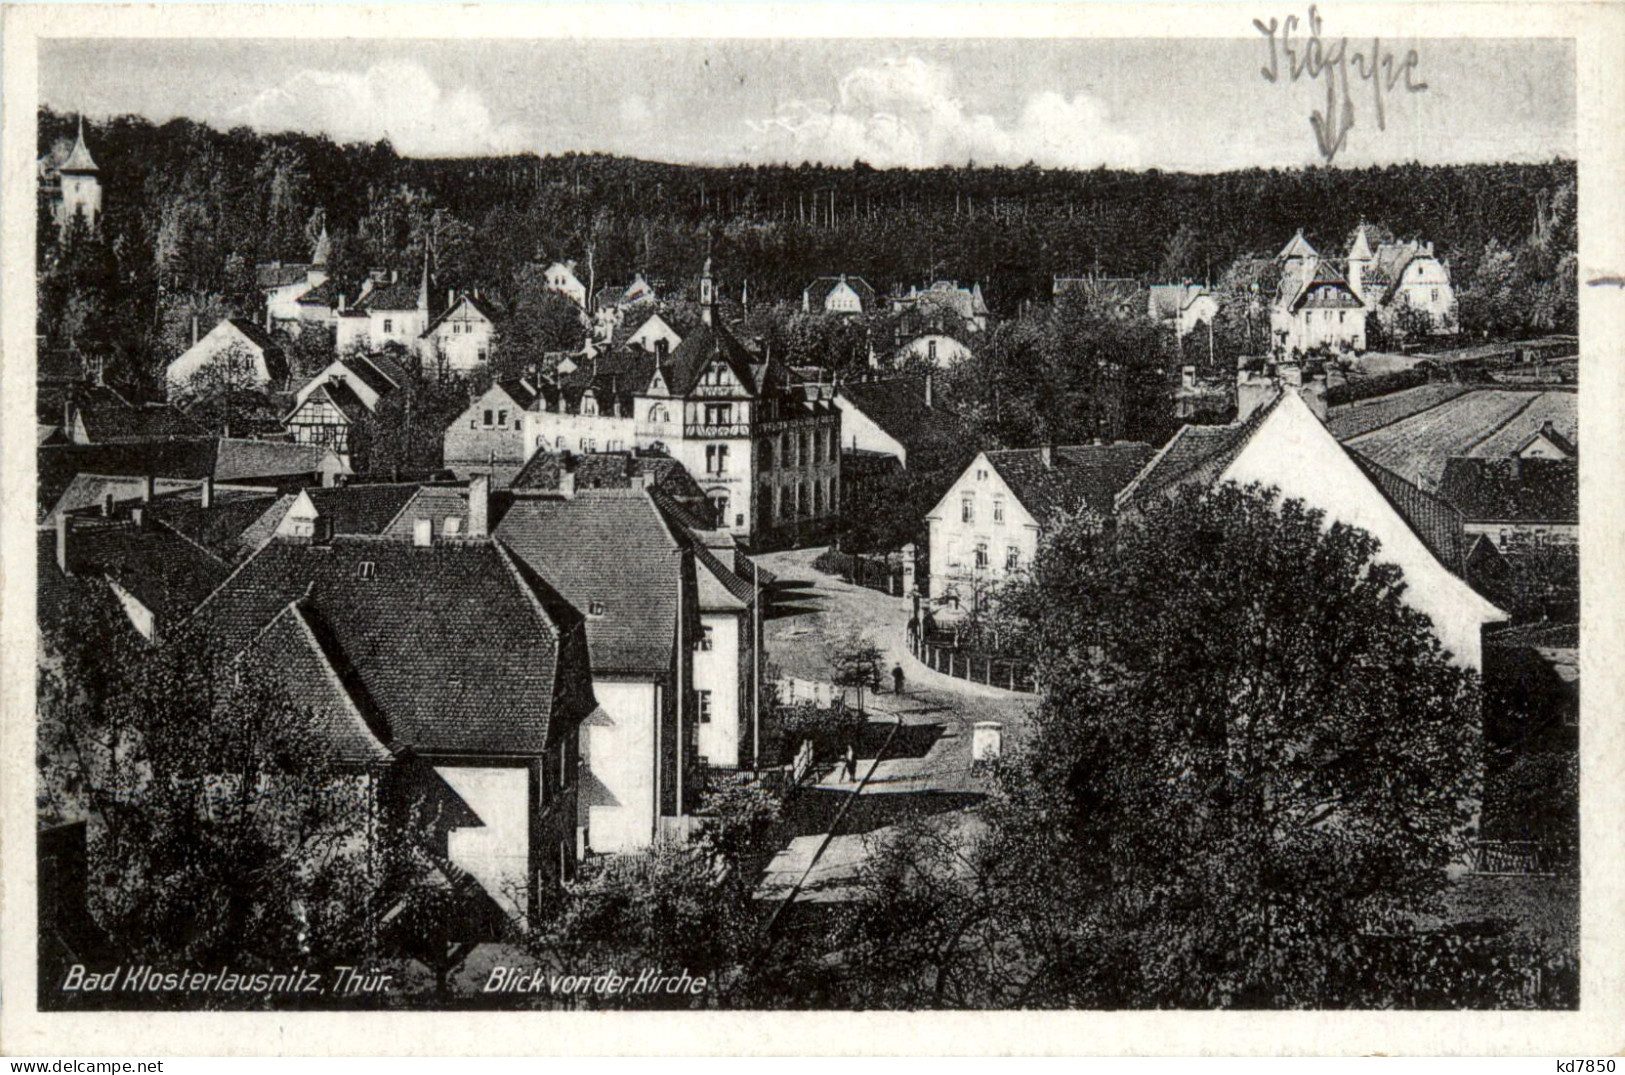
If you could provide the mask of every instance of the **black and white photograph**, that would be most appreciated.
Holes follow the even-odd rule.
[[[1355,31],[1334,6],[1222,8],[1228,37],[1105,36],[1081,13],[1066,34],[848,36],[849,7],[820,34],[734,36],[723,19],[683,36],[640,36],[634,8],[567,9],[616,26],[515,38],[444,8],[405,37],[353,33],[40,36],[32,124],[33,212],[31,336],[7,344],[34,402],[36,441],[7,510],[34,509],[34,546],[6,563],[33,601],[32,711],[7,754],[33,788],[31,824],[6,857],[30,857],[34,994],[6,999],[44,1012],[1584,1011],[1582,943],[1581,492],[1581,370],[1620,348],[1581,324],[1582,291],[1621,291],[1581,262],[1582,187],[1580,49],[1574,36],[1418,35]]]

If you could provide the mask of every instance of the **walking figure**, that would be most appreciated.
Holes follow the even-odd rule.
[[[855,751],[852,745],[848,744],[845,751],[843,763],[844,773],[844,779],[848,782],[856,782],[856,760]]]
[[[900,663],[895,663],[891,674],[894,686],[894,694],[901,695],[903,691],[905,675]]]

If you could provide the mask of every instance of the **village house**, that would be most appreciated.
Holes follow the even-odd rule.
[[[842,453],[874,454],[895,458],[900,466],[908,466],[910,448],[962,442],[968,433],[959,418],[935,397],[933,374],[876,376],[844,381],[836,387],[835,404],[842,414]]]
[[[315,245],[310,263],[287,263],[275,261],[256,266],[257,285],[264,297],[269,324],[273,330],[282,330],[294,335],[310,324],[332,325],[334,321],[332,291],[326,266],[332,245],[324,227]]]
[[[1324,258],[1308,243],[1300,229],[1276,257],[1281,278],[1269,312],[1274,351],[1284,355],[1304,355],[1322,350],[1334,353],[1363,352],[1366,348],[1367,308],[1361,293],[1334,259]]]
[[[1117,515],[1131,518],[1142,505],[1191,483],[1210,485],[1226,481],[1277,488],[1284,499],[1297,499],[1325,514],[1326,524],[1340,523],[1366,530],[1381,542],[1381,559],[1402,568],[1406,582],[1404,600],[1431,620],[1436,634],[1458,663],[1477,671],[1481,666],[1481,638],[1484,627],[1505,620],[1505,614],[1470,585],[1466,578],[1466,539],[1460,513],[1442,500],[1338,442],[1327,429],[1306,389],[1283,378],[1269,396],[1243,396],[1236,423],[1222,426],[1184,426],[1116,496]]]
[[[353,352],[332,362],[295,392],[295,406],[282,420],[282,425],[297,443],[328,446],[349,466],[352,430],[365,416],[373,412],[382,398],[406,383],[407,374],[394,360],[383,354],[367,355]]]
[[[702,322],[666,357],[630,349],[589,358],[571,374],[537,386],[543,398],[524,414],[527,453],[546,448],[586,452],[648,450],[669,454],[703,485],[720,525],[742,540],[798,541],[826,531],[838,515],[840,496],[840,412],[833,402],[834,386],[799,383],[790,371],[747,350],[721,322],[709,261],[701,280]]]
[[[931,316],[940,316],[958,332],[972,335],[986,331],[989,323],[989,313],[979,281],[968,288],[960,287],[956,281],[938,280],[923,289],[913,285],[906,294],[892,296],[889,301],[891,311],[898,314],[914,311]]]
[[[1579,540],[1579,496],[1578,461],[1572,458],[1530,456],[1515,453],[1505,458],[1457,457],[1447,460],[1438,495],[1461,512],[1469,539],[1484,534],[1502,553],[1522,551],[1534,546],[1554,544],[1575,548]],[[1545,436],[1560,438],[1553,430]]]
[[[996,588],[1030,568],[1044,532],[1062,518],[1084,516],[1103,524],[1114,512],[1114,497],[1152,459],[1153,449],[1143,443],[1113,443],[980,452],[926,516],[929,531],[930,571],[928,592],[933,601],[951,601],[962,607],[980,603]]]
[[[85,141],[83,115],[78,118],[77,134],[71,148],[62,143],[36,162],[39,195],[48,207],[59,229],[65,229],[72,220],[81,214],[87,227],[94,228],[102,206],[102,190],[99,174],[100,170],[92,156]]]
[[[281,391],[287,386],[289,372],[283,346],[260,326],[243,318],[228,317],[199,339],[197,322],[194,318],[192,345],[168,365],[166,378],[171,398],[187,394],[196,375],[212,368],[221,388]]]
[[[408,537],[332,536],[319,529],[309,537],[278,537],[266,543],[199,607],[192,620],[212,645],[229,654],[251,649],[281,622],[309,639],[300,665],[311,673],[290,683],[300,693],[321,683],[335,703],[334,718],[355,719],[393,756],[424,762],[461,799],[462,809],[443,816],[445,857],[474,878],[492,902],[521,923],[535,913],[540,896],[573,876],[579,856],[576,816],[580,726],[595,709],[583,619],[555,590],[489,536],[476,516],[463,536],[446,540],[421,523]]]
[[[425,250],[423,268],[415,282],[399,279],[369,288],[352,304],[338,311],[336,346],[340,354],[356,350],[377,350],[393,343],[419,359],[425,356],[425,332],[451,304],[451,297],[440,293],[434,276],[432,252]]]
[[[116,390],[106,385],[92,383],[72,386],[63,395],[61,426],[62,442],[80,445],[130,443],[206,435],[205,430],[170,404],[132,403]]]
[[[1347,274],[1349,283],[1368,309],[1390,330],[1406,327],[1400,323],[1407,312],[1418,316],[1429,333],[1454,333],[1459,327],[1456,302],[1448,266],[1435,255],[1433,243],[1405,242],[1381,243],[1373,252],[1363,227],[1358,230],[1347,257]]]
[[[1181,339],[1203,325],[1210,326],[1218,311],[1218,301],[1207,288],[1197,284],[1186,283],[1169,285],[1154,285],[1148,289],[1148,315],[1155,323],[1172,328]]]
[[[448,292],[446,308],[424,331],[419,345],[424,367],[442,378],[448,375],[466,376],[484,368],[490,356],[495,341],[497,317],[495,308],[477,295]]]
[[[537,401],[539,392],[527,378],[496,381],[449,425],[444,433],[442,453],[443,465],[461,480],[477,473],[489,474],[498,487],[506,487],[531,456],[525,440],[524,415]]]
[[[587,287],[576,274],[577,263],[573,259],[564,261],[554,261],[543,270],[543,281],[546,288],[564,295],[569,298],[579,307],[585,310],[587,305],[588,291]]]
[[[607,286],[599,289],[592,297],[592,313],[594,332],[598,339],[611,340],[630,317],[636,316],[642,308],[647,308],[657,301],[656,291],[641,273],[637,273],[631,283],[623,287]]]
[[[667,355],[678,347],[682,341],[681,335],[657,312],[652,312],[631,332],[621,339],[615,341],[616,346],[636,347],[651,354]]]
[[[802,309],[804,313],[830,313],[849,314],[872,313],[877,309],[877,297],[873,288],[861,277],[842,275],[816,278],[803,290]]]

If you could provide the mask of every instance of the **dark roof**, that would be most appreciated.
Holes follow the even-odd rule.
[[[324,647],[323,636],[332,637],[324,630],[319,633],[304,601],[298,599],[284,607],[252,641],[245,651],[273,666],[294,704],[311,712],[316,719],[312,730],[318,735],[325,754],[344,764],[385,763],[395,757],[369,722],[361,706],[368,701],[363,693],[360,699],[352,695],[341,668],[347,667],[341,653],[330,655]]]
[[[1447,460],[1438,495],[1457,507],[1468,520],[1476,522],[1504,522],[1577,524],[1579,511],[1578,462],[1572,459],[1513,459],[1453,457]]]
[[[335,535],[381,535],[416,496],[421,487],[418,483],[379,483],[332,487],[313,487],[302,490],[320,516],[325,519]],[[263,508],[261,515],[241,531],[240,542],[249,552],[270,539],[300,494],[285,494]]]
[[[714,359],[721,358],[749,395],[759,391],[755,357],[720,323],[710,325],[702,324],[686,336],[673,352],[664,370],[667,386],[673,396],[687,396]]]
[[[147,607],[162,625],[186,617],[230,574],[226,563],[164,525],[150,520],[139,526],[128,520],[73,519],[68,537],[68,569],[75,575],[105,575]],[[52,542],[54,555],[55,529],[40,531],[40,540]]]
[[[385,352],[373,352],[360,357],[372,366],[397,387],[403,387],[410,379],[408,373],[395,359]]]
[[[1169,320],[1178,318],[1181,312],[1208,292],[1199,284],[1168,284],[1149,287],[1148,308],[1151,318]]]
[[[243,535],[278,499],[274,493],[261,492],[247,493],[231,490],[216,490],[210,507],[202,507],[196,488],[156,496],[147,507],[148,512],[167,527],[208,550],[215,556],[228,563],[237,561],[250,549],[243,546]]]
[[[421,280],[414,278],[402,278],[392,283],[379,285],[355,302],[348,312],[363,313],[371,311],[417,311],[421,289]],[[435,291],[430,288],[431,301]]]
[[[1529,434],[1516,448],[1514,454],[1520,455],[1527,447],[1538,439],[1544,438],[1570,458],[1576,457],[1578,453],[1577,444],[1557,430],[1551,421],[1547,421],[1542,427]]]
[[[1279,399],[1278,395],[1275,400],[1256,409],[1244,422],[1218,426],[1184,425],[1153,458],[1140,474],[1124,487],[1117,499],[1119,506],[1135,501],[1142,501],[1159,494],[1167,494],[1189,482],[1213,482],[1236,457]]]
[[[644,474],[651,475],[651,488],[681,500],[704,500],[704,492],[680,462],[667,456],[618,452],[569,454],[538,450],[511,481],[510,488],[517,490],[556,491],[559,487],[559,479],[566,466],[573,467],[577,490],[600,488],[624,489],[642,487]]]
[[[370,412],[358,395],[346,383],[330,380],[320,385],[287,417],[290,420],[312,402],[320,403],[325,402],[331,403],[352,424],[357,423]]]
[[[671,669],[673,636],[678,616],[679,564],[674,552],[681,546],[644,490],[597,489],[578,492],[573,498],[516,498],[496,528],[496,536],[583,613],[601,605],[602,615],[588,615],[586,632],[596,673],[663,675]]]
[[[1053,465],[1044,465],[1041,448],[987,452],[986,458],[1024,507],[1041,523],[1047,523],[1060,513],[1088,509],[1105,516],[1112,513],[1115,495],[1144,468],[1155,452],[1144,443],[1116,443],[1057,447],[1052,452]]]
[[[1413,483],[1361,455],[1358,451],[1346,450],[1349,456],[1425,545],[1437,560],[1454,574],[1463,576],[1466,570],[1467,540],[1461,513],[1445,500],[1425,491]]]
[[[304,292],[295,300],[296,304],[303,305],[320,306],[324,308],[332,308],[336,306],[339,297],[338,282],[332,279],[328,279]]]
[[[840,385],[838,392],[891,437],[910,449],[939,438],[957,438],[965,432],[963,423],[953,412],[935,402],[929,407],[926,403],[926,388],[929,375],[894,377],[876,380],[850,381]]]
[[[1580,625],[1576,623],[1559,623],[1541,622],[1488,631],[1485,636],[1486,645],[1540,649],[1565,649],[1574,650],[1579,648]]]
[[[89,443],[108,443],[167,439],[176,437],[205,435],[205,429],[168,404],[132,404],[112,388],[90,385],[74,387],[70,396],[74,412],[83,424]]]
[[[456,300],[429,323],[422,335],[427,337],[460,307],[466,304],[487,320],[493,323],[499,318],[495,306],[470,294],[460,294]],[[415,296],[412,308],[416,308]]]
[[[307,277],[311,265],[303,263],[291,263],[273,262],[256,266],[256,274],[257,286],[263,290],[286,286],[304,281]]]
[[[857,276],[839,275],[820,277],[811,282],[804,290],[804,295],[811,306],[821,310],[832,290],[844,283],[859,295],[861,311],[870,312],[875,308],[877,300],[876,291],[862,278]]]
[[[389,740],[428,754],[537,755],[549,746],[555,715],[577,721],[591,709],[590,670],[581,651],[581,617],[547,585],[491,540],[444,541],[425,547],[383,538],[336,537],[328,545],[275,539],[248,560],[199,609],[193,623],[228,652],[240,652],[296,599],[337,666],[345,670],[385,723]]]
[[[502,389],[522,410],[529,410],[535,403],[539,395],[535,388],[528,380],[521,378],[510,378],[497,382]]]
[[[243,318],[234,317],[226,319],[232,326],[262,352],[268,376],[273,384],[285,384],[289,375],[289,370],[282,345],[264,329],[254,322]]]

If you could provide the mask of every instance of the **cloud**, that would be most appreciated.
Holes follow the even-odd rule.
[[[409,155],[441,156],[514,151],[527,148],[527,140],[519,125],[496,122],[480,95],[464,87],[445,91],[422,65],[408,61],[385,61],[359,72],[307,69],[296,72],[279,85],[263,91],[234,112],[234,120],[264,130],[323,131],[337,141],[371,141],[387,136],[399,152]]]
[[[947,66],[910,56],[853,69],[839,81],[837,101],[795,100],[770,118],[745,122],[763,141],[752,150],[774,158],[815,160],[842,165],[858,158],[878,167],[924,167],[965,162],[1021,164],[1029,160],[1051,167],[1138,166],[1141,153],[1137,139],[1114,126],[1102,103],[1090,95],[1044,91],[1029,96],[1012,122],[969,110],[954,91],[953,73]]]

